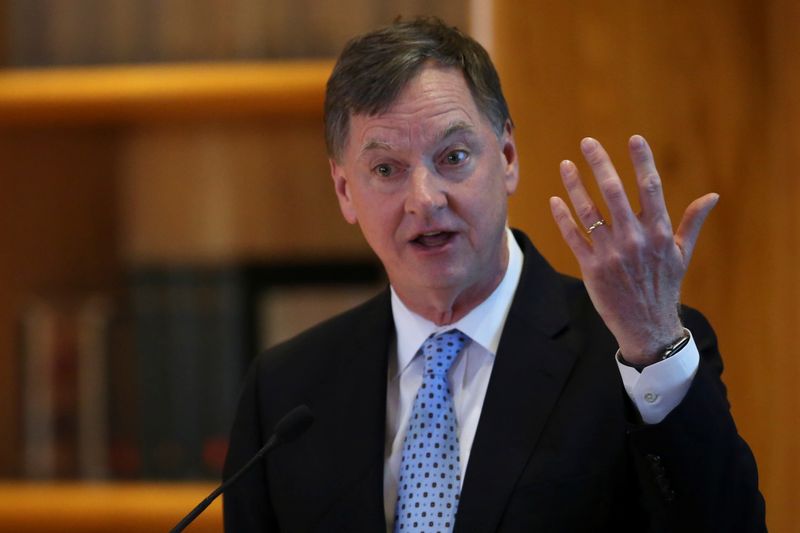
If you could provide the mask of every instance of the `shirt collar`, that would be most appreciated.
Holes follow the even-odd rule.
[[[397,374],[400,374],[413,359],[422,343],[432,334],[456,328],[463,332],[473,341],[484,347],[492,356],[496,355],[502,331],[520,278],[523,260],[523,254],[510,229],[506,228],[506,238],[509,255],[508,266],[501,282],[486,299],[455,323],[443,326],[439,326],[408,309],[391,286],[391,305],[397,336]]]

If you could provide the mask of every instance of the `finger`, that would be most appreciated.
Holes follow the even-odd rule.
[[[550,197],[550,203],[551,211],[554,219],[562,235],[578,261],[581,263],[592,253],[591,245],[587,241],[582,230],[576,223],[566,203],[560,197]]]
[[[608,208],[614,225],[622,229],[635,222],[635,216],[632,210],[621,180],[606,151],[597,140],[587,137],[582,140],[580,146],[585,159],[591,167],[601,193]]]
[[[575,164],[568,160],[563,160],[560,166],[560,171],[563,183],[576,214],[580,222],[585,229],[600,220],[604,218],[592,200],[584,186],[577,168]],[[598,233],[592,235],[595,237],[604,232],[598,230]]]
[[[644,138],[639,135],[634,135],[629,140],[628,146],[637,179],[638,192],[641,209],[641,220],[647,225],[661,221],[666,223],[670,233],[672,232],[671,222],[666,207],[661,180],[656,168],[652,151]]]
[[[675,242],[683,252],[684,260],[684,265],[688,266],[691,257],[702,226],[710,212],[716,205],[719,199],[719,195],[715,193],[709,193],[695,200],[688,206],[680,223],[677,231],[675,235]]]

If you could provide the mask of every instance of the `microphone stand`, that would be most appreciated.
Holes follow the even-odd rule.
[[[216,499],[226,489],[235,482],[245,473],[251,469],[254,464],[270,451],[277,446],[295,439],[309,427],[313,419],[310,409],[304,405],[300,405],[283,417],[276,425],[272,435],[261,449],[241,468],[232,476],[213,491],[177,524],[169,533],[180,533]]]

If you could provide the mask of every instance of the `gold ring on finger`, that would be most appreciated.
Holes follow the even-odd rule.
[[[606,224],[605,220],[601,218],[589,226],[586,230],[587,235],[591,235],[592,232],[596,229]]]

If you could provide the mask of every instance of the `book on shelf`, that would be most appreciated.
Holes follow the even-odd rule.
[[[347,263],[318,263],[271,265],[250,264],[221,267],[160,267],[141,269],[132,275],[130,284],[133,306],[133,325],[139,384],[139,441],[143,477],[161,479],[219,478],[227,449],[228,434],[232,423],[242,379],[252,357],[265,348],[375,294],[383,273],[373,262]]]
[[[233,407],[247,357],[242,348],[246,334],[242,275],[235,269],[228,270],[180,268],[137,272],[132,283],[132,293],[137,365],[139,376],[139,441],[142,458],[142,476],[149,478],[204,478],[220,476]]]
[[[213,267],[188,265],[138,268],[129,273],[123,292],[114,298],[90,292],[32,299],[20,318],[23,457],[22,476],[31,479],[219,479],[227,450],[227,441],[246,367],[257,353],[375,294],[385,282],[379,265],[371,261],[341,262],[317,261],[286,264],[242,264]]]
[[[73,478],[100,479],[108,477],[108,386],[107,365],[110,326],[112,314],[109,300],[100,294],[77,298],[36,299],[27,306],[21,317],[22,420],[23,452],[22,476],[35,479]]]

